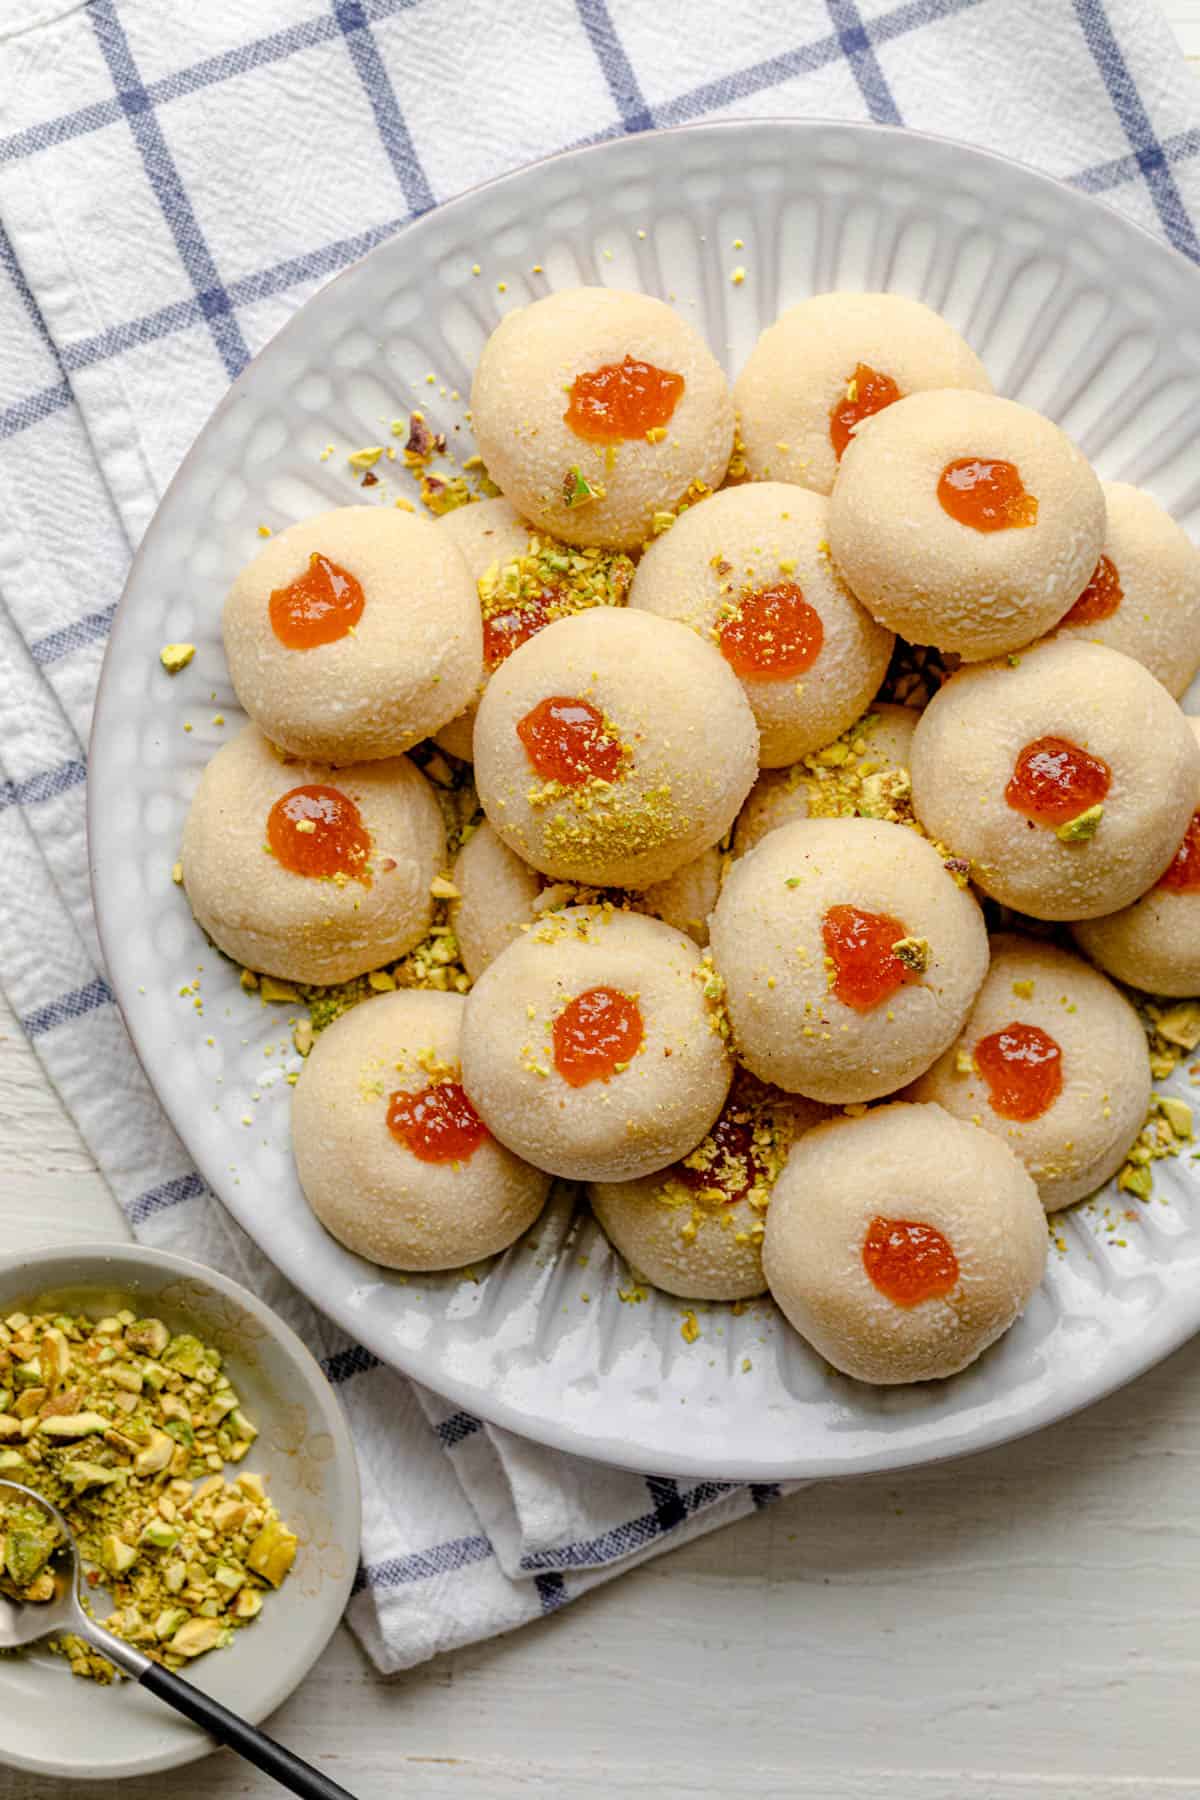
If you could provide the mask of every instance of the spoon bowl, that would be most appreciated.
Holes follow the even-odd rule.
[[[41,1494],[17,1482],[0,1477],[0,1518],[6,1504],[15,1497],[41,1510],[59,1535],[46,1567],[54,1582],[54,1595],[44,1601],[20,1600],[0,1591],[0,1649],[19,1649],[66,1631],[86,1639],[124,1673],[140,1681],[150,1666],[149,1659],[104,1628],[88,1614],[83,1605],[81,1561],[73,1532],[63,1513]]]

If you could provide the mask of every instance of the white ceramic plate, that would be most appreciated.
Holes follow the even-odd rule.
[[[123,1305],[160,1317],[175,1330],[189,1329],[218,1348],[260,1434],[244,1467],[267,1475],[269,1491],[301,1541],[294,1570],[251,1627],[237,1634],[233,1646],[200,1659],[187,1670],[188,1678],[255,1724],[267,1718],[303,1680],[342,1617],[358,1562],[361,1512],[357,1466],[348,1428],[330,1384],[295,1334],[261,1302],[225,1277],[180,1257],[135,1245],[73,1246],[0,1258],[0,1315],[44,1301],[99,1318]],[[39,1647],[0,1659],[0,1762],[42,1774],[99,1780],[163,1771],[208,1755],[215,1746],[208,1736],[131,1682],[107,1688],[72,1676],[64,1660]]]
[[[255,530],[366,496],[351,483],[345,452],[389,439],[387,422],[416,405],[457,444],[476,354],[501,313],[551,289],[585,282],[641,288],[674,301],[736,372],[761,329],[787,304],[822,289],[891,289],[921,297],[947,316],[983,355],[997,388],[1056,417],[1108,476],[1147,485],[1195,535],[1200,528],[1200,482],[1192,442],[1200,405],[1200,278],[1190,266],[1105,206],[1014,164],[957,144],[863,126],[762,120],[640,136],[538,164],[422,218],[314,296],[241,377],[190,453],[145,537],[115,623],[96,715],[90,779],[91,841],[98,918],[113,985],[150,1078],[201,1170],[236,1218],[298,1287],[378,1355],[486,1418],[560,1447],[635,1469],[764,1480],[904,1466],[993,1444],[1068,1413],[1141,1371],[1200,1327],[1200,1206],[1192,1164],[1160,1165],[1153,1204],[1127,1208],[1112,1198],[1066,1214],[1045,1284],[1015,1330],[973,1368],[946,1384],[877,1392],[831,1374],[762,1302],[737,1317],[726,1307],[699,1308],[699,1340],[681,1338],[682,1305],[651,1291],[642,1304],[621,1303],[617,1264],[591,1220],[560,1201],[524,1243],[476,1279],[390,1277],[339,1248],[312,1219],[296,1182],[288,1141],[288,1091],[264,1045],[287,1043],[285,1009],[261,1007],[202,938],[170,873],[199,768],[238,721],[219,642],[225,586],[260,545]],[[172,682],[156,660],[165,640],[194,641],[196,661]],[[177,994],[203,963],[204,1018]],[[403,479],[383,463],[385,504]]]

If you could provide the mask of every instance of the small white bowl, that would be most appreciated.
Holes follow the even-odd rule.
[[[251,1626],[237,1634],[233,1646],[200,1659],[187,1671],[190,1680],[254,1723],[264,1720],[294,1691],[323,1650],[344,1611],[358,1562],[361,1518],[360,1488],[353,1444],[334,1391],[296,1334],[255,1297],[214,1270],[169,1253],[134,1245],[104,1244],[0,1256],[0,1318],[16,1310],[85,1311],[96,1318],[128,1306],[216,1346],[259,1434],[243,1466],[268,1477],[268,1491],[301,1543],[293,1571]],[[96,1781],[163,1771],[202,1757],[214,1749],[212,1739],[129,1681],[106,1688],[72,1675],[63,1659],[39,1647],[0,1659],[0,1761],[24,1770]]]

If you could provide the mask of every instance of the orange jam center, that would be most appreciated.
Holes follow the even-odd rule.
[[[398,1090],[391,1095],[387,1117],[388,1129],[398,1141],[418,1159],[427,1163],[465,1162],[490,1135],[460,1084],[453,1081],[441,1081],[416,1091]]]
[[[903,963],[891,946],[908,935],[902,922],[889,915],[868,912],[844,903],[827,909],[822,922],[822,934],[827,954],[834,964],[833,994],[844,1004],[862,1013],[871,1010],[903,986],[920,981],[920,974]]]
[[[1036,1026],[1014,1022],[980,1040],[974,1048],[974,1059],[987,1084],[991,1109],[1002,1117],[1019,1121],[1030,1121],[1043,1115],[1059,1096],[1062,1086],[1062,1053],[1059,1044],[1048,1034]]]
[[[548,591],[525,600],[520,604],[483,618],[483,648],[484,660],[490,669],[496,668],[522,644],[542,630],[549,623],[552,594]]]
[[[852,437],[854,429],[862,420],[879,412],[901,398],[900,389],[891,377],[859,361],[847,389],[854,391],[855,398],[843,397],[830,412],[830,437],[836,458],[840,461]]]
[[[272,591],[269,600],[269,615],[274,634],[288,649],[307,650],[341,639],[358,623],[364,608],[365,600],[362,588],[355,576],[319,553],[312,553],[308,569],[289,585]]]
[[[1021,750],[1004,793],[1008,805],[1035,823],[1055,827],[1067,823],[1103,800],[1109,790],[1112,780],[1110,766],[1067,740],[1051,735],[1032,741]]]
[[[949,462],[943,470],[938,483],[937,494],[943,509],[959,523],[982,532],[1031,527],[1037,522],[1038,501],[1025,490],[1019,471],[1014,464],[1002,460],[968,457]]]
[[[554,1021],[552,1032],[555,1068],[569,1086],[582,1087],[596,1080],[608,1081],[636,1053],[644,1037],[644,1024],[640,1009],[635,999],[611,987],[600,986],[586,990],[572,999]]]
[[[685,389],[685,379],[680,375],[627,355],[620,363],[610,364],[577,375],[571,387],[569,404],[563,416],[569,428],[579,437],[595,442],[610,443],[641,437],[650,429],[667,426]]]
[[[531,764],[540,777],[570,787],[582,785],[592,778],[611,782],[621,770],[623,752],[621,744],[611,734],[599,709],[583,698],[561,696],[546,697],[517,723],[516,729]]]
[[[1200,811],[1193,814],[1183,840],[1169,866],[1156,884],[1160,887],[1183,892],[1194,892],[1200,890]]]
[[[959,1279],[959,1264],[951,1244],[939,1230],[922,1222],[873,1217],[861,1249],[865,1272],[878,1290],[895,1305],[909,1309],[927,1300],[944,1297],[951,1292]]]
[[[291,790],[274,803],[267,820],[267,844],[281,866],[301,876],[318,877],[349,876],[370,887],[371,879],[367,864],[371,840],[356,803],[337,788],[325,785],[304,785]]]
[[[1106,555],[1102,555],[1089,583],[1065,616],[1063,623],[1071,625],[1091,624],[1112,616],[1120,606],[1124,596],[1116,566]]]
[[[804,598],[801,588],[792,582],[782,582],[744,596],[736,613],[721,626],[718,645],[734,672],[744,680],[784,679],[811,668],[823,645],[823,625],[819,614]]]

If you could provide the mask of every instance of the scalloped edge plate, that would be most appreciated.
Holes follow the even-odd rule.
[[[551,1446],[636,1470],[765,1481],[907,1467],[1000,1443],[1072,1412],[1140,1373],[1200,1328],[1200,1208],[1190,1162],[1161,1167],[1153,1203],[1133,1209],[1110,1191],[1060,1217],[1046,1280],[1016,1328],[972,1367],[945,1384],[875,1391],[830,1372],[769,1305],[697,1307],[699,1339],[682,1340],[683,1305],[649,1289],[643,1304],[622,1303],[620,1266],[590,1218],[561,1194],[527,1238],[483,1272],[407,1279],[371,1267],[328,1238],[302,1201],[287,1142],[288,1016],[243,994],[232,969],[205,943],[169,874],[198,770],[227,734],[208,721],[238,714],[220,651],[219,606],[229,579],[257,547],[256,530],[362,496],[324,446],[387,442],[387,420],[418,404],[458,448],[473,359],[503,310],[575,281],[639,287],[672,300],[701,326],[732,373],[781,306],[818,290],[888,288],[919,296],[947,315],[981,352],[997,387],[1057,417],[1109,477],[1145,484],[1195,535],[1200,523],[1191,423],[1200,408],[1200,275],[1181,258],[1103,204],[999,156],[947,141],[860,124],[761,119],[621,139],[533,165],[423,216],[312,297],[236,381],[177,473],[136,556],[105,659],[92,738],[89,823],[97,920],[114,990],[151,1083],[206,1180],[246,1231],[297,1287],[377,1356],[487,1420]],[[163,679],[156,652],[169,639],[196,642],[195,663],[172,683]],[[396,462],[376,496],[387,503],[407,479]],[[198,979],[204,1017],[177,994]]]

